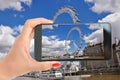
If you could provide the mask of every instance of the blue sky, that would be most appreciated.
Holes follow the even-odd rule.
[[[58,10],[59,9],[62,7],[67,5],[72,6],[74,7],[79,15],[78,18],[79,18],[81,22],[108,22],[111,24],[112,28],[112,36],[113,36],[112,40],[114,44],[114,37],[120,38],[119,33],[120,35],[120,29],[119,25],[120,21],[120,0],[0,0],[0,29],[2,30],[2,34],[0,34],[0,55],[6,54],[9,50],[9,49],[12,45],[14,43],[16,36],[13,35],[18,35],[21,31],[23,26],[24,26],[25,21],[28,19],[42,17],[50,19],[53,19],[53,17]],[[67,14],[61,14],[57,19],[58,23],[59,22],[70,20],[70,16]],[[33,52],[34,44],[34,40],[32,40],[32,46],[30,47],[30,51]],[[50,42],[48,40],[52,38],[46,37],[45,36],[46,42]],[[57,46],[63,42],[64,41],[62,41],[55,45]],[[54,38],[54,36],[51,37]],[[57,40],[56,37],[55,39]],[[54,47],[56,46],[51,46]],[[88,39],[90,39],[89,37]]]
[[[100,19],[106,16],[108,14],[106,13],[100,14],[94,13],[94,12],[90,10],[90,6],[93,4],[89,4],[87,3],[83,0],[33,0],[30,6],[28,6],[23,3],[22,4],[22,5],[24,9],[25,10],[19,11],[18,11],[11,9],[5,9],[4,11],[0,11],[0,24],[1,24],[13,27],[15,26],[19,26],[17,25],[21,24],[23,25],[26,20],[31,18],[44,17],[50,19],[52,19],[55,14],[58,10],[59,9],[64,6],[68,5],[72,6],[76,9],[78,14],[79,14],[79,18],[81,21],[82,22],[96,22]]]

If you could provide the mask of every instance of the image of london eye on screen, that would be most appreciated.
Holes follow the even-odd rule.
[[[109,57],[111,48],[111,36],[110,25],[107,23],[83,23],[79,24],[53,24],[42,25],[42,43],[41,56],[41,60],[71,60],[88,59],[104,59]]]

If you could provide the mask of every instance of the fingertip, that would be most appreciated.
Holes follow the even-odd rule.
[[[35,20],[39,21],[38,20],[40,21],[40,24],[46,24],[53,23],[53,20],[48,19],[44,18],[36,18]]]
[[[61,65],[59,61],[49,61],[41,62],[37,62],[35,61],[32,69],[37,70],[42,70],[40,71],[48,70],[52,68],[56,68],[61,66],[59,65]]]
[[[52,20],[48,20],[49,23],[53,23],[53,21]]]
[[[62,65],[59,63],[55,63],[51,65],[53,66],[51,67],[60,67]]]

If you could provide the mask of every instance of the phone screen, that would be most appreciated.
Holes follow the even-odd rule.
[[[35,41],[37,42],[35,44],[36,46],[35,50],[37,51],[34,53],[38,55],[35,55],[38,60],[42,61],[60,60],[65,60],[63,61],[70,60],[88,60],[99,59],[97,60],[105,59],[109,59],[111,54],[111,31],[110,24],[108,23],[83,23],[79,24],[45,24],[37,26],[36,29],[35,33],[37,37]]]

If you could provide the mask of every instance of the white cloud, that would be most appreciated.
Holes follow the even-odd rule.
[[[55,28],[55,27],[59,27],[61,25],[56,24],[52,24],[54,25],[50,24],[48,25],[42,25],[42,29],[50,29],[51,30]]]
[[[96,23],[90,23],[92,24],[88,24],[90,25],[89,28],[89,29],[93,30],[97,29],[101,29],[103,27],[100,25],[104,25],[102,24],[98,23],[100,24]]]
[[[112,13],[106,16],[100,20],[97,21],[100,22],[109,22],[111,24],[112,30],[112,43],[116,42],[114,40],[115,36],[116,37],[120,40],[120,34],[119,36],[120,32],[120,26],[119,28],[120,22],[120,0],[84,0],[87,2],[93,3],[94,4],[91,8],[93,12],[100,13],[104,12],[108,12]]]
[[[53,36],[48,37],[46,36],[42,36],[42,44],[43,42],[42,49],[42,53],[46,53],[56,55],[56,54],[59,55],[64,54],[66,52],[65,49],[65,40],[59,40],[57,37]],[[67,48],[70,48],[69,43],[70,45],[70,41],[68,41],[68,44]],[[50,38],[55,38],[53,39]]]
[[[51,29],[52,30],[53,29],[53,25],[42,25],[42,29]]]
[[[23,15],[13,14],[13,17],[16,17],[14,18],[18,17],[23,18],[25,16]]]
[[[53,35],[51,37],[50,35],[50,39],[54,40],[58,37],[54,35]]]
[[[3,60],[7,54],[8,53],[0,53],[0,60]]]
[[[84,41],[85,39],[86,43],[91,43],[95,44],[103,42],[103,29],[98,29],[100,30],[97,30],[91,34],[87,36],[84,36]]]
[[[11,9],[19,11],[23,10],[23,8],[22,3],[27,4],[25,5],[30,6],[32,2],[32,0],[0,0],[0,10]]]
[[[32,39],[30,45],[29,52],[30,50],[30,54],[34,59],[34,39]]]
[[[14,35],[13,37],[14,30],[8,26],[6,26],[0,25],[2,32],[2,34],[0,36],[0,52],[3,53],[7,53],[9,49],[13,43],[15,39]]]
[[[14,30],[14,33],[12,34],[16,35],[20,34],[24,25],[17,25],[19,26],[15,26],[13,30]]]
[[[91,2],[92,4],[93,0],[85,0],[85,2]]]
[[[0,58],[1,60],[3,56],[4,57],[5,54],[6,56],[6,52],[7,54],[13,44],[15,40],[16,37],[13,35],[18,35],[21,31],[23,27],[22,25],[19,25],[13,28],[12,28],[9,26],[0,25],[0,28],[2,32],[0,35]]]
[[[87,2],[95,4],[91,7],[92,11],[96,12],[96,13],[109,12],[116,12],[120,10],[120,0],[84,0]]]
[[[0,36],[2,33],[1,27],[0,26]]]
[[[113,13],[98,21],[101,22],[107,22],[111,23],[112,31],[112,43],[116,42],[114,41],[116,36],[120,41],[120,26],[119,28],[120,22],[120,12],[115,12],[117,13]]]
[[[88,27],[90,30],[96,30],[90,34],[87,35],[84,35],[84,37],[83,37],[86,43],[91,43],[91,45],[96,44],[103,42],[103,26],[105,27],[106,26],[110,25],[108,23],[91,23],[91,24],[88,24],[89,27]],[[87,25],[87,24],[86,25]]]
[[[11,26],[6,26],[2,25],[0,27],[2,31],[2,34],[0,36],[0,54],[1,52],[0,58],[3,59],[4,58],[4,54],[5,56],[7,52],[8,54],[9,49],[10,49],[14,42],[16,37],[13,35],[19,35],[21,33],[23,26],[24,25],[19,25],[13,28],[9,27]],[[64,49],[65,49],[65,40],[63,40],[63,41],[58,39],[57,36],[53,35],[49,37],[44,36],[43,39],[43,45],[44,47],[43,48],[44,52],[48,53],[53,54],[59,53],[62,54]],[[34,39],[31,40],[30,48],[29,51],[30,49],[30,54],[33,58],[34,56]],[[68,43],[69,45],[69,40]],[[69,46],[68,47],[69,49]]]

